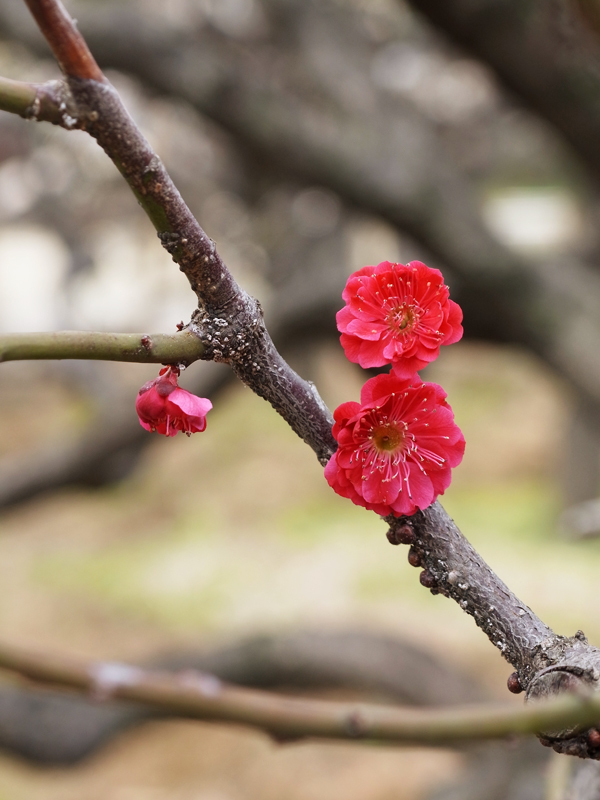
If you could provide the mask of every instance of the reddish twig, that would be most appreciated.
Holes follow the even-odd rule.
[[[77,29],[73,20],[59,0],[25,0],[40,29],[50,46],[55,57],[66,76],[74,78],[87,79],[102,82],[106,80],[90,51],[83,37]]]

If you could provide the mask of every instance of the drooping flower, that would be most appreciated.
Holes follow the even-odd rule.
[[[196,396],[178,386],[179,369],[173,366],[162,368],[157,378],[144,384],[139,391],[136,401],[136,409],[140,423],[146,430],[173,437],[180,431],[189,435],[194,432],[203,432],[206,427],[206,414],[213,408],[210,400]]]
[[[435,383],[423,383],[417,375],[410,380],[402,380],[393,374],[375,376],[366,382],[361,393],[361,403],[347,402],[338,407],[334,414],[333,434],[339,446],[325,468],[325,476],[329,484],[338,494],[381,515],[411,515],[428,507],[451,483],[451,469],[461,462],[466,442],[454,419],[452,410],[446,401],[446,393]]]
[[[337,313],[337,322],[342,346],[348,359],[364,368],[376,367],[391,363],[399,378],[410,378],[438,356],[440,346],[454,343],[462,337],[462,312],[458,304],[449,299],[449,291],[439,270],[430,268],[417,260],[404,265],[386,261],[374,266],[366,266],[349,277],[343,293],[346,306]]]

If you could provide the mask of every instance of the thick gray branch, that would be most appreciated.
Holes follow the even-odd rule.
[[[393,544],[410,544],[409,561],[414,567],[422,567],[421,583],[435,594],[441,594],[454,600],[470,615],[507,660],[515,667],[516,673],[508,682],[513,691],[526,690],[528,700],[533,701],[569,691],[588,693],[600,691],[600,649],[589,645],[583,633],[579,631],[572,637],[558,636],[507,588],[468,542],[438,502],[411,517],[396,519],[389,517],[390,529],[388,537]],[[586,727],[574,726],[569,729],[545,732],[542,741],[560,752],[581,757],[600,759],[600,743],[595,734],[589,735]]]

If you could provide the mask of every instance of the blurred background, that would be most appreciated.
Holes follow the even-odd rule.
[[[427,369],[426,377],[443,385],[468,443],[465,458],[442,502],[462,530],[511,589],[561,635],[580,629],[600,644],[595,594],[600,563],[600,450],[599,97],[600,77],[593,2],[490,0],[314,0],[82,0],[67,3],[93,51],[238,281],[259,299],[275,341],[293,366],[316,384],[330,408],[358,396],[366,375],[343,358],[334,321],[347,275],[366,264],[417,259],[441,269],[465,315],[465,337]],[[182,386],[212,398],[214,408],[204,435],[164,441],[141,430],[133,406],[138,387],[157,373],[149,366],[83,362],[2,364],[0,380],[0,636],[13,643],[91,658],[204,666],[247,685],[423,704],[509,697],[504,685],[511,668],[458,607],[422,589],[403,548],[390,549],[381,520],[331,492],[313,455],[270,408],[217,365],[195,363],[182,377]],[[558,768],[535,741],[453,750],[308,743],[280,745],[247,730],[197,723],[141,720],[131,709],[120,712],[27,689],[3,676],[0,685],[0,800],[239,800],[530,799],[548,797]],[[72,329],[169,333],[194,310],[194,296],[110,161],[89,137],[0,113],[0,332]],[[25,7],[16,2],[0,6],[0,74],[40,82],[59,74]]]

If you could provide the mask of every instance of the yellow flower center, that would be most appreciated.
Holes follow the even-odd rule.
[[[403,332],[408,328],[412,328],[416,320],[414,310],[411,306],[407,306],[404,302],[402,305],[396,307],[388,314],[387,321],[390,327],[393,328],[399,332]]]
[[[388,425],[383,425],[374,429],[371,436],[373,443],[378,450],[383,451],[393,451],[402,445],[404,438],[404,434],[395,427]]]

